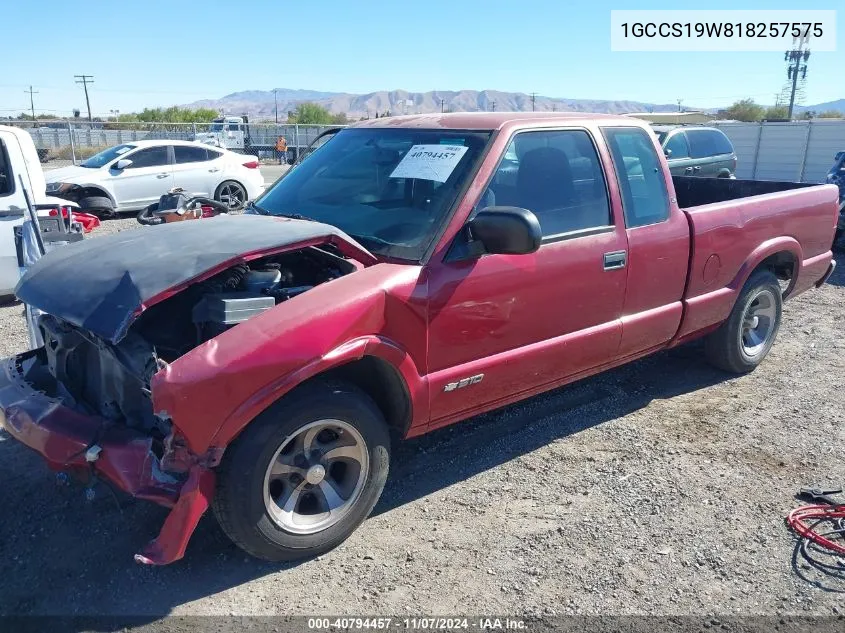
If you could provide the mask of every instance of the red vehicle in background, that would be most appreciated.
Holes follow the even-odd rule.
[[[836,186],[673,177],[649,127],[627,117],[557,113],[480,113],[408,116],[366,121],[340,131],[296,166],[241,215],[165,224],[90,241],[49,253],[28,271],[16,291],[21,300],[45,312],[38,322],[46,346],[7,360],[0,379],[0,420],[9,434],[41,453],[52,468],[106,479],[127,493],[173,507],[158,537],[136,559],[161,565],[180,558],[197,522],[210,503],[225,532],[246,552],[269,561],[311,556],[338,545],[367,517],[384,487],[392,444],[702,336],[708,360],[733,374],[751,371],[766,357],[778,332],[783,301],[825,282],[834,267],[830,250],[837,218]],[[81,280],[76,271],[93,261],[99,265]]]

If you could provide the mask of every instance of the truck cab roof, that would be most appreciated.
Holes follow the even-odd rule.
[[[441,113],[395,116],[370,119],[356,123],[350,127],[418,128],[477,130],[498,130],[511,125],[529,124],[535,126],[568,125],[599,122],[605,124],[612,124],[630,127],[638,127],[644,124],[626,117],[608,114],[572,112],[464,112],[460,113]]]

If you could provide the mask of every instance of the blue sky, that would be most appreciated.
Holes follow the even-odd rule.
[[[209,0],[200,4],[176,0],[138,3],[45,1],[6,3],[3,10],[3,48],[11,52],[12,64],[5,64],[0,79],[0,116],[29,110],[28,85],[34,86],[36,111],[64,115],[85,105],[81,86],[74,85],[73,74],[95,75],[90,97],[95,114],[190,102],[248,89],[299,88],[358,93],[403,88],[411,91],[473,89],[533,92],[552,97],[637,100],[666,104],[682,99],[685,106],[722,106],[744,97],[771,104],[786,76],[780,53],[627,53],[610,51],[609,20],[611,8],[679,8],[676,2],[616,2],[572,0],[425,0],[289,2],[274,0],[235,3]],[[840,11],[837,27],[838,52],[812,54],[806,94],[808,104],[845,98],[845,15]],[[709,0],[707,9],[832,9],[841,3],[762,1],[742,3]]]

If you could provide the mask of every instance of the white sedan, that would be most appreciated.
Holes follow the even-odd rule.
[[[257,156],[244,155],[194,142],[170,140],[144,140],[114,146],[95,155],[78,165],[45,172],[47,194],[57,196],[77,202],[83,210],[109,215],[118,212],[140,210],[158,201],[159,197],[175,187],[182,188],[188,195],[209,197],[226,203],[235,210],[263,192],[264,184]]]

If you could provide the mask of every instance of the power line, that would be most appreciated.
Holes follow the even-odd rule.
[[[93,76],[87,75],[74,75],[75,83],[83,85],[85,94],[89,122],[92,122],[93,120],[88,92],[88,83],[93,83],[94,81]]]
[[[26,93],[28,92],[30,96],[30,103],[32,116],[32,120],[35,121],[35,113],[33,95],[38,93],[38,91],[33,91],[32,85],[30,85],[28,90],[23,91]]]
[[[792,119],[794,106],[796,99],[796,92],[800,89],[798,88],[799,74],[802,81],[806,80],[808,68],[807,62],[810,56],[809,43],[809,35],[801,37],[793,38],[793,49],[786,51],[784,59],[787,63],[787,76],[791,84],[788,112],[788,118]]]

